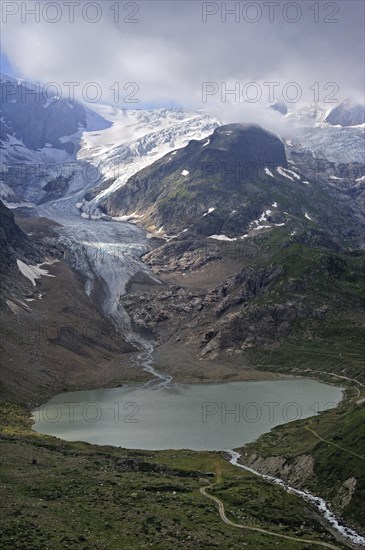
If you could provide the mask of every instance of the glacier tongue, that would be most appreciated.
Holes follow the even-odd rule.
[[[137,367],[141,367],[155,377],[151,382],[160,386],[170,384],[171,377],[158,372],[152,366],[154,343],[144,339],[133,330],[128,314],[120,303],[120,296],[125,293],[126,285],[132,276],[142,270],[154,278],[145,265],[140,261],[140,257],[146,252],[148,239],[145,231],[132,224],[125,222],[113,222],[93,221],[80,217],[75,209],[71,208],[75,199],[59,201],[38,207],[38,214],[52,218],[63,225],[58,230],[58,241],[65,251],[65,257],[75,269],[85,276],[85,290],[101,312],[113,321],[116,331],[139,350],[132,361]]]
[[[125,287],[129,279],[140,270],[148,270],[139,259],[148,249],[148,240],[145,231],[135,225],[124,222],[113,222],[93,221],[80,217],[73,203],[74,197],[38,206],[38,214],[54,220],[62,225],[58,230],[58,241],[65,251],[66,257],[73,267],[84,275],[86,279],[86,289],[89,296],[95,297],[95,301],[104,314],[112,318],[118,330],[123,331],[126,316],[119,305],[119,298],[125,291]],[[96,290],[96,283],[101,287]]]

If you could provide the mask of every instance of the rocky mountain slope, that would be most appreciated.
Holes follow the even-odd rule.
[[[0,196],[10,204],[17,203],[27,200],[37,204],[69,196],[74,198],[73,206],[80,203],[80,210],[97,219],[101,217],[98,204],[106,195],[124,184],[131,175],[160,157],[173,148],[186,145],[190,139],[203,137],[219,124],[215,118],[201,112],[185,112],[181,109],[127,110],[112,106],[92,105],[92,109],[67,96],[63,97],[57,96],[53,87],[46,88],[1,74],[0,79],[0,89],[2,100],[0,116],[0,149],[2,166],[0,185]]]
[[[118,384],[130,378],[130,353],[136,350],[122,339],[109,320],[102,317],[84,291],[84,282],[81,276],[72,269],[57,241],[55,231],[57,224],[45,218],[19,218],[15,221],[13,213],[0,202],[1,280],[0,307],[1,321],[1,356],[0,397],[32,405],[48,399],[53,394],[67,388],[97,387]],[[132,377],[139,376],[138,371]]]
[[[218,240],[240,240],[277,227],[286,226],[293,232],[305,227],[316,228],[325,231],[338,241],[347,241],[359,246],[363,243],[364,215],[348,191],[333,185],[333,167],[328,162],[325,167],[318,163],[310,153],[293,152],[288,160],[284,145],[278,137],[254,125],[232,124],[218,127],[208,139],[191,141],[185,148],[176,150],[131,177],[125,185],[110,196],[102,203],[105,212],[113,216],[128,215],[160,235],[166,235],[172,238],[181,237],[182,233],[203,235]]]
[[[36,262],[43,259],[42,254],[19,227],[15,222],[13,212],[5,206],[0,199],[0,234],[1,262],[0,269],[3,275],[6,276],[7,271],[15,269],[17,257],[19,259]]]
[[[171,242],[145,256],[145,261],[166,284],[166,288],[145,288],[131,292],[121,299],[136,327],[156,338],[159,344],[158,352],[166,368],[168,356],[173,364],[178,364],[181,349],[190,349],[191,356],[201,360],[197,373],[211,368],[205,361],[223,364],[232,362],[238,368],[275,366],[280,371],[285,371],[294,366],[316,364],[316,357],[320,359],[321,367],[330,367],[334,359],[339,372],[351,374],[363,378],[361,342],[365,332],[363,313],[365,298],[363,291],[365,253],[342,251],[324,235],[307,231],[290,237],[284,228],[278,228],[269,235],[252,238],[246,243],[205,244],[202,240]]]
[[[92,126],[101,130],[112,125],[96,113],[91,111],[77,101],[70,101],[55,94],[51,86],[45,88],[0,74],[0,89],[2,100],[0,128],[3,147],[6,149],[6,158],[11,158],[11,143],[16,144],[26,149],[34,151],[45,149],[55,149],[66,152],[70,155],[74,154],[77,149],[71,138],[79,132],[80,128],[85,129]]]

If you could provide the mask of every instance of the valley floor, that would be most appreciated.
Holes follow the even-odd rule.
[[[351,542],[336,538],[318,513],[302,499],[232,465],[219,453],[180,451],[137,451],[67,442],[37,434],[31,430],[28,412],[32,406],[63,390],[116,386],[132,381],[143,382],[150,377],[136,361],[135,347],[126,339],[115,338],[113,328],[102,308],[96,309],[84,292],[84,279],[62,261],[49,268],[55,278],[42,277],[35,288],[23,284],[16,301],[32,292],[30,328],[49,323],[49,311],[54,312],[56,324],[41,342],[24,341],[19,328],[29,313],[24,305],[17,304],[17,322],[5,318],[5,349],[0,423],[2,516],[1,535],[4,549],[74,549],[115,550],[190,548],[195,550],[226,549],[314,549],[325,543],[333,548],[356,548]],[[348,312],[339,320],[330,317],[323,323],[309,317],[294,324],[302,330],[276,348],[245,347],[220,340],[215,349],[217,356],[201,357],[203,336],[217,319],[212,288],[237,271],[214,274],[209,264],[181,288],[163,287],[173,295],[165,311],[160,299],[153,299],[162,286],[149,285],[152,292],[141,306],[146,287],[133,284],[119,304],[121,288],[117,287],[107,302],[118,315],[125,306],[131,318],[134,336],[157,341],[154,366],[158,371],[171,374],[176,382],[203,382],[268,379],[300,375],[317,376],[326,381],[338,383],[328,372],[350,378],[362,375],[362,354],[355,327],[347,326]],[[339,515],[359,532],[365,529],[360,503],[364,494],[363,441],[363,386],[344,379],[350,394],[338,409],[324,413],[314,419],[279,427],[243,450],[243,460],[257,469],[288,478],[295,485],[304,486],[329,501]],[[340,273],[339,293],[347,293],[344,302],[354,304],[353,311],[360,316],[356,296],[360,282]],[[232,289],[228,322],[237,315],[236,290],[258,282],[245,273]],[[96,275],[118,275],[121,257],[115,254],[110,269],[104,269],[103,257],[98,257],[94,267]],[[292,467],[303,455],[312,462],[312,475],[295,481],[296,470]],[[209,294],[204,318],[184,308]],[[264,342],[276,340],[276,333],[267,335],[265,322],[256,325]],[[76,341],[65,337],[62,327],[75,328]],[[235,336],[231,326],[221,321],[219,332]],[[268,312],[271,306],[258,296],[258,307]],[[280,289],[275,288],[270,300],[277,300],[280,312]],[[83,329],[91,320],[94,331],[84,333]],[[298,261],[294,256],[286,263],[297,268]],[[154,319],[167,312],[167,318],[161,324]],[[207,281],[203,278],[210,270],[209,291],[205,291]],[[302,310],[302,290],[299,285],[300,302],[296,309]],[[87,247],[89,252],[94,235],[90,234]],[[327,300],[327,287],[324,287],[322,302]],[[303,274],[294,272],[298,284]],[[45,293],[44,302],[35,295]],[[164,282],[180,285],[166,277]],[[310,286],[309,296],[317,296]],[[241,325],[249,324],[242,316]]]

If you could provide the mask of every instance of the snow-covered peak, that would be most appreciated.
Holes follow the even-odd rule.
[[[95,187],[99,185],[100,191],[96,190],[94,197],[83,205],[83,211],[89,214],[97,215],[100,202],[125,184],[132,175],[167,154],[187,145],[190,140],[200,140],[211,134],[215,128],[221,124],[219,120],[202,112],[186,112],[180,109],[126,110],[108,106],[98,106],[97,111],[102,117],[112,122],[112,127],[99,132],[84,132],[82,136],[82,145],[77,157],[95,167],[100,173],[100,181]],[[108,186],[103,185],[107,181],[111,181]],[[182,175],[188,175],[184,169]]]
[[[334,163],[364,162],[365,137],[364,132],[364,124],[347,125],[348,121],[361,122],[361,107],[357,106],[356,113],[351,111],[351,102],[346,101],[339,104],[316,103],[312,104],[295,104],[290,107],[285,119],[287,125],[286,132],[291,135],[286,144],[294,150],[308,150],[317,158],[322,158]],[[342,125],[333,123],[341,121],[345,123]],[[350,110],[346,112],[346,104]]]

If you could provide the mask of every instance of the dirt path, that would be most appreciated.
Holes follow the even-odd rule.
[[[365,460],[365,457],[362,456],[336,444],[330,441],[323,438],[315,432],[316,431],[308,426],[305,426],[305,429],[312,433],[313,435],[323,442],[325,442],[356,457],[362,459],[360,460]]]
[[[364,457],[330,441],[325,439],[318,435],[316,431],[308,426],[305,426],[305,429],[312,433],[315,437],[322,441],[348,453],[362,460],[365,460],[365,457]],[[332,372],[328,371],[314,371],[310,369],[304,369],[308,372],[316,372],[320,374],[325,374],[330,375],[336,378],[345,380],[356,384],[364,388],[364,384],[357,380],[346,376],[336,374]],[[354,387],[357,391],[357,396],[354,396],[351,401],[360,397],[361,393],[358,387]],[[311,424],[312,421],[308,422]]]
[[[329,548],[336,550],[340,550],[339,547],[333,545],[329,543],[314,540],[292,537],[288,535],[279,534],[272,531],[260,528],[242,524],[235,523],[228,519],[225,513],[224,504],[219,498],[209,494],[207,491],[208,487],[203,487],[199,489],[203,495],[212,500],[218,504],[218,509],[220,517],[224,523],[234,527],[244,529],[261,533],[271,536],[277,537],[296,542],[301,543],[312,544]],[[220,473],[217,472],[217,481],[214,485],[218,483],[218,478],[220,481],[221,477]],[[208,486],[212,487],[213,483]]]
[[[330,375],[334,377],[352,382],[362,387],[365,387],[365,384],[364,384],[357,380],[343,375],[339,375],[330,371],[318,371],[311,369],[305,369],[303,370],[294,368],[291,370],[298,371],[299,371],[303,373],[306,372],[311,372],[315,374],[321,374]]]

